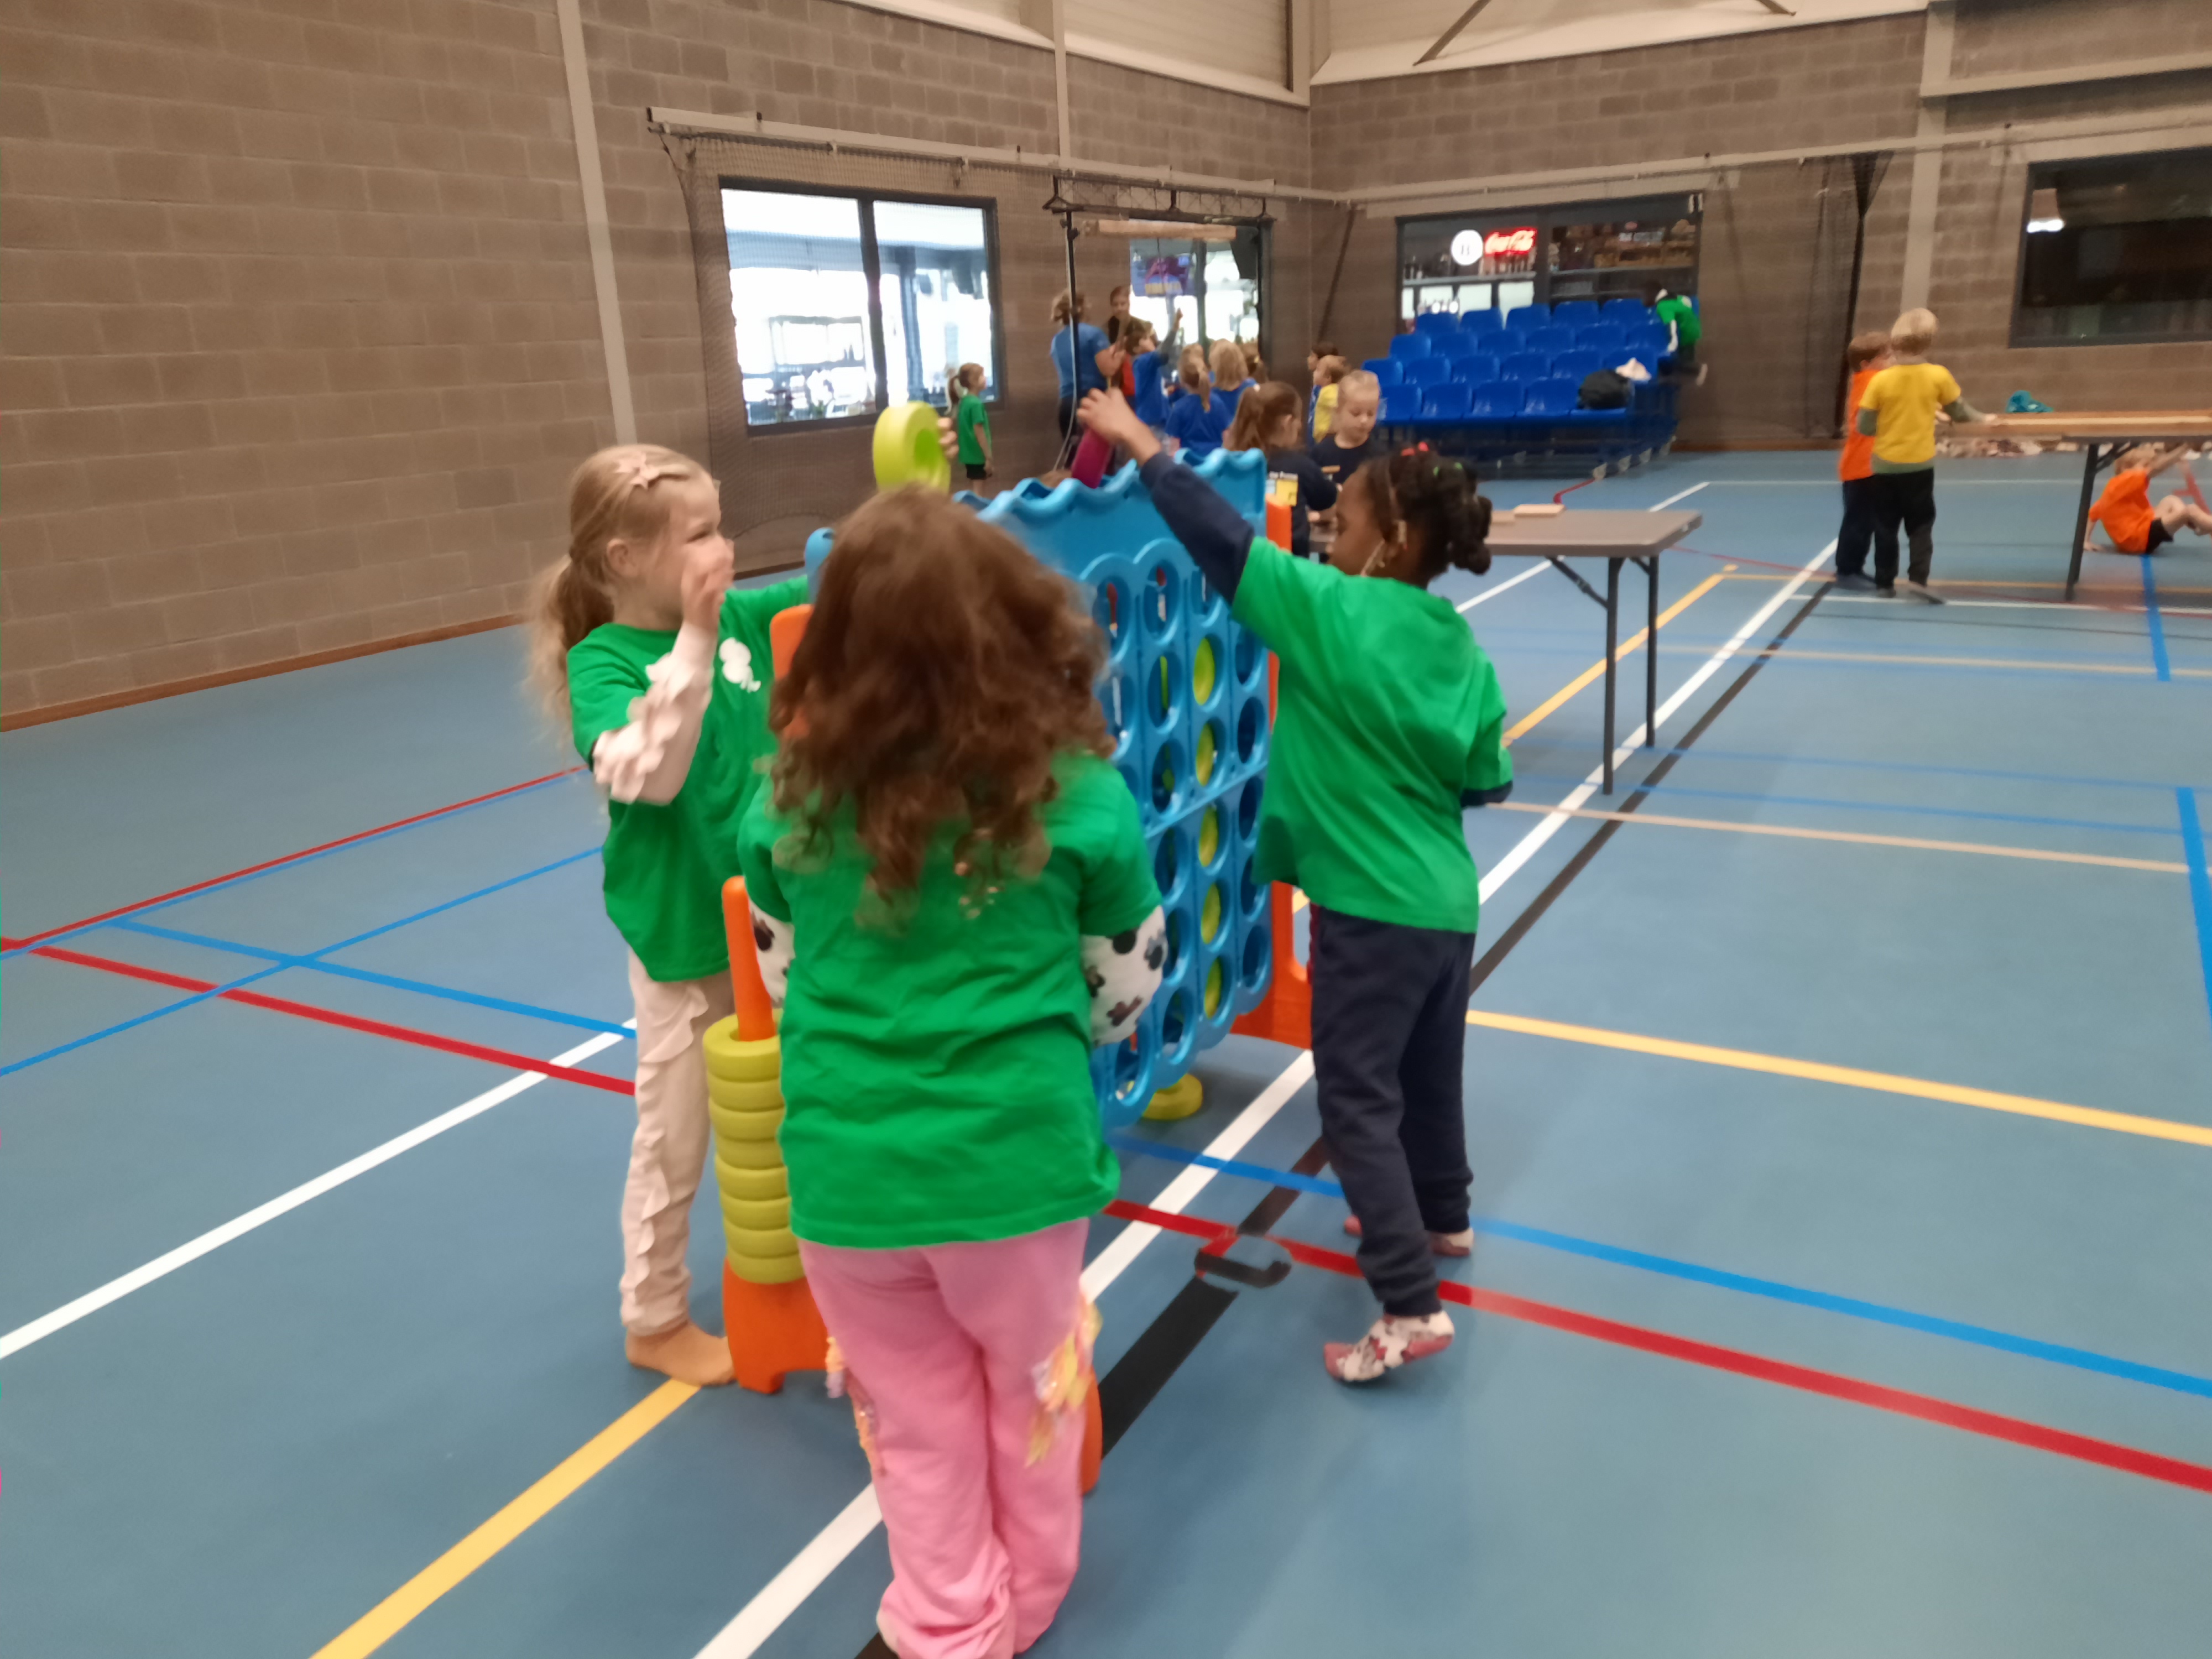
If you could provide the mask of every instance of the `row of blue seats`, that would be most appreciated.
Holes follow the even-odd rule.
[[[1643,362],[1647,368],[1656,368],[1662,353],[1635,348],[1602,349],[1593,347],[1553,352],[1524,350],[1501,356],[1485,354],[1462,357],[1410,360],[1374,359],[1364,364],[1385,389],[1398,386],[1425,386],[1455,381],[1479,384],[1499,380],[1526,382],[1552,378],[1577,378],[1619,365],[1632,356]]]
[[[1486,353],[1496,355],[1518,350],[1553,353],[1578,348],[1609,353],[1631,351],[1655,355],[1666,350],[1669,337],[1663,325],[1645,323],[1632,328],[1602,323],[1577,328],[1553,322],[1541,326],[1471,334],[1401,335],[1393,339],[1389,356],[1398,362],[1409,364],[1436,359],[1455,359]]]
[[[1388,422],[1421,419],[1505,418],[1525,416],[1557,416],[1575,414],[1622,416],[1626,411],[1586,411],[1578,410],[1580,380],[1554,379],[1531,383],[1504,382],[1477,386],[1455,381],[1420,389],[1404,387],[1386,394],[1381,419]]]

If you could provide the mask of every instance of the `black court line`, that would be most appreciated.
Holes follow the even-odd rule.
[[[1200,1248],[1194,1276],[1150,1323],[1098,1384],[1103,1422],[1103,1455],[1110,1453],[1237,1297],[1238,1292],[1215,1282],[1219,1261]],[[1759,652],[1751,654],[1744,667],[1686,734],[1623,800],[1619,811],[1631,813],[1756,676],[1830,591],[1824,583]],[[1474,965],[1470,975],[1469,996],[1497,969],[1551,905],[1588,866],[1621,825],[1619,819],[1607,819],[1595,832]],[[1297,1189],[1274,1186],[1237,1226],[1239,1233],[1256,1236],[1272,1231],[1301,1194]],[[1314,1175],[1327,1165],[1326,1141],[1316,1139],[1291,1168],[1293,1174]],[[857,1655],[855,1659],[897,1659],[878,1632]]]

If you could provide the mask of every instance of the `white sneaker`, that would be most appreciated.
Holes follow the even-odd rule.
[[[1433,1255],[1443,1257],[1461,1258],[1471,1256],[1474,1234],[1471,1226],[1454,1232],[1430,1231],[1428,1235]],[[1343,1230],[1348,1236],[1364,1239],[1364,1229],[1357,1216],[1346,1216]]]
[[[1922,603],[1935,605],[1942,605],[1948,602],[1935,593],[1924,584],[1907,579],[1897,584],[1905,596]]]
[[[1454,1340],[1454,1328],[1448,1313],[1441,1310],[1422,1316],[1382,1316],[1358,1342],[1324,1344],[1324,1369],[1340,1381],[1352,1383],[1371,1382],[1411,1361],[1430,1357],[1448,1348]]]

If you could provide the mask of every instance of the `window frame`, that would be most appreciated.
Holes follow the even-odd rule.
[[[1581,276],[1584,271],[1553,272],[1550,260],[1553,229],[1561,225],[1620,216],[1619,210],[1652,203],[1682,204],[1676,217],[1692,219],[1698,226],[1698,259],[1692,266],[1628,268],[1674,274],[1688,270],[1687,283],[1667,283],[1672,291],[1696,300],[1702,278],[1705,252],[1704,190],[1657,191],[1647,196],[1607,196],[1542,203],[1478,204],[1463,208],[1401,216],[1395,221],[1395,256],[1390,301],[1392,333],[1407,332],[1413,325],[1399,314],[1404,289],[1447,283],[1454,288],[1470,283],[1532,282],[1532,303],[1553,305],[1554,276]],[[1474,220],[1516,219],[1535,228],[1537,250],[1533,269],[1526,274],[1462,275],[1409,279],[1405,276],[1407,234],[1441,224],[1471,226]]]
[[[2046,335],[2023,337],[2021,325],[2024,305],[2029,219],[2039,174],[2075,166],[2154,161],[2191,155],[2203,155],[2209,168],[2212,168],[2212,145],[2190,144],[2156,149],[2043,157],[2025,161],[2019,198],[2020,219],[2014,238],[2015,270],[2007,340],[2009,349],[2074,349],[2172,343],[2212,344],[2212,329],[2185,333],[2135,333],[2076,337]]]
[[[983,216],[984,250],[991,292],[992,333],[990,373],[994,395],[984,401],[987,410],[1000,413],[1006,406],[1005,359],[1006,348],[996,199],[788,181],[757,176],[719,174],[714,198],[719,214],[724,191],[753,191],[848,200],[858,204],[863,275],[868,295],[867,322],[874,388],[880,406],[887,406],[887,345],[882,311],[881,276],[873,206],[878,201],[979,210]],[[755,423],[743,389],[746,373],[732,339],[732,349],[737,369],[738,412],[746,436],[872,428],[881,413]],[[726,228],[722,243],[726,273],[734,280],[728,265]]]

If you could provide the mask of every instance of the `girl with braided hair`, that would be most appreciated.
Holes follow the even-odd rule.
[[[1261,538],[1206,480],[1174,460],[1114,392],[1085,400],[1084,424],[1129,451],[1159,513],[1236,616],[1274,652],[1280,665],[1273,738],[1255,875],[1299,885],[1311,900],[1312,1042],[1322,1129],[1360,1239],[1359,1262],[1383,1312],[1358,1342],[1325,1344],[1325,1368],[1345,1382],[1365,1382],[1449,1346],[1454,1329],[1439,1298],[1434,1255],[1466,1256],[1472,1248],[1462,1088],[1468,988],[1480,888],[1461,812],[1510,793],[1512,768],[1502,744],[1505,709],[1493,667],[1451,604],[1427,589],[1449,568],[1486,573],[1490,507],[1462,464],[1419,446],[1365,464],[1343,486],[1328,566],[1300,560]]]

